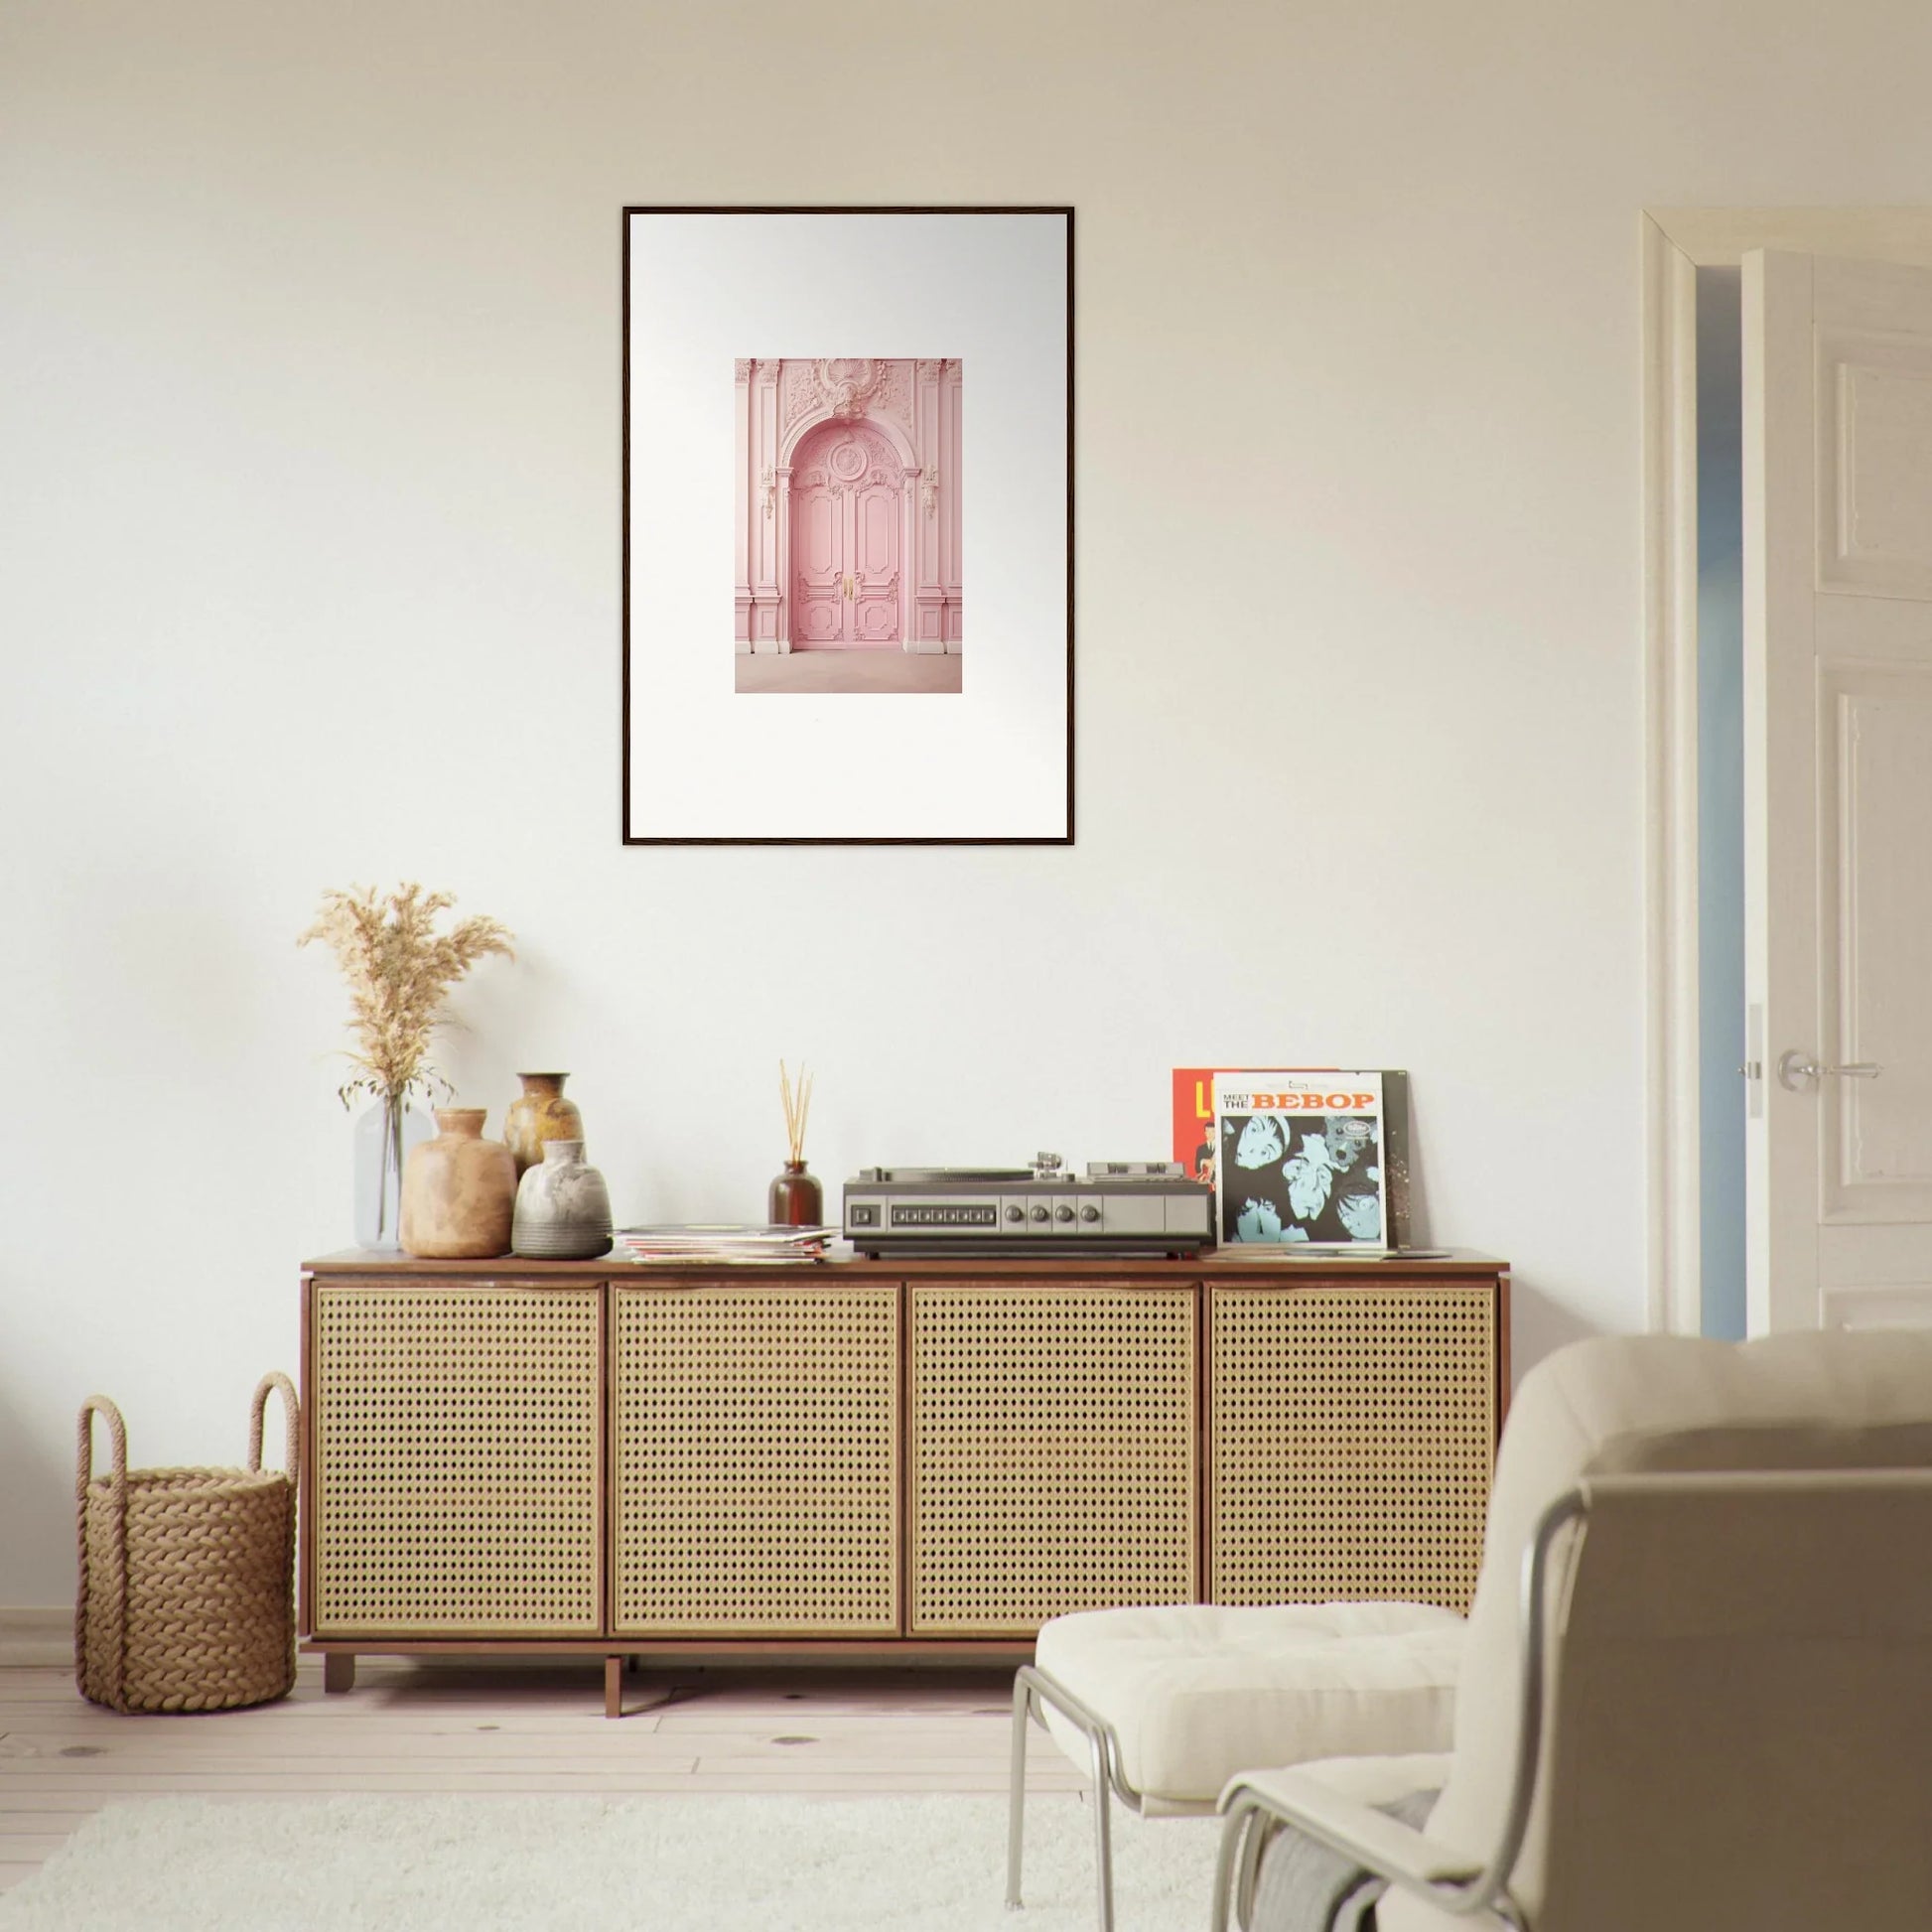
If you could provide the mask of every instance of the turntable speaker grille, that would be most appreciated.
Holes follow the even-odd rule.
[[[911,1633],[915,1635],[1025,1634],[1055,1613],[1114,1604],[1183,1602],[1197,1595],[1195,1318],[1192,1289],[922,1282],[911,1285]]]
[[[1210,1290],[1211,1414],[1209,1516],[1211,1600],[1230,1604],[1366,1599],[1429,1601],[1466,1611],[1479,1569],[1495,1432],[1495,1295],[1489,1284],[1282,1293],[1219,1285]]]

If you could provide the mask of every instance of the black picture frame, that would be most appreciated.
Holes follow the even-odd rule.
[[[972,205],[625,205],[621,216],[621,837],[624,846],[795,845],[890,846],[1073,845],[1076,837],[1075,324],[1075,209],[1071,205],[1026,204]],[[633,588],[631,583],[632,450],[631,289],[633,216],[686,215],[1035,215],[1063,219],[1065,259],[1065,712],[1064,832],[1035,835],[707,835],[654,833],[632,825]]]

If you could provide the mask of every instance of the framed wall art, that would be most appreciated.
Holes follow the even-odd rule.
[[[623,210],[623,534],[622,822],[624,843],[1071,843],[1073,838],[1073,210],[1065,207],[637,207]]]

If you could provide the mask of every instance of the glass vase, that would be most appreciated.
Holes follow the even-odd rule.
[[[434,1137],[434,1125],[427,1116],[397,1097],[375,1101],[355,1118],[353,1137],[353,1237],[356,1248],[399,1253],[401,1173],[410,1149]]]

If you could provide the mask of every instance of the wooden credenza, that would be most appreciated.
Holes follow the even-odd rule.
[[[829,1652],[898,1659],[1025,1656],[1039,1622],[1062,1611],[1122,1603],[1408,1598],[1467,1607],[1479,1561],[1490,1471],[1508,1386],[1508,1270],[1472,1254],[1433,1262],[1280,1263],[1215,1252],[1194,1261],[899,1261],[736,1269],[535,1262],[443,1263],[348,1253],[304,1269],[301,1633],[336,1690],[352,1684],[354,1655],[510,1649],[604,1654],[612,1710],[622,1657],[643,1654]]]

